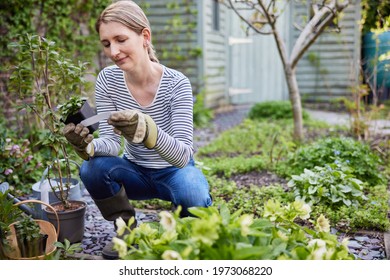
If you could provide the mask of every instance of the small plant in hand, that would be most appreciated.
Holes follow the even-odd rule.
[[[68,116],[75,114],[83,105],[85,101],[86,103],[87,98],[85,97],[75,96],[71,96],[69,100],[64,103],[60,104],[57,108],[60,114],[62,122],[63,121],[64,122]]]
[[[65,209],[71,208],[68,200],[71,177],[71,171],[69,157],[66,149],[68,144],[62,133],[63,124],[61,120],[61,116],[54,104],[58,104],[74,95],[80,96],[85,85],[84,74],[86,67],[84,63],[75,64],[61,55],[61,50],[55,47],[55,43],[37,35],[31,35],[27,34],[21,38],[21,42],[10,44],[19,50],[17,52],[18,56],[19,64],[15,66],[11,78],[11,86],[19,93],[21,100],[25,101],[22,107],[26,110],[27,114],[32,113],[37,117],[37,127],[46,128],[46,134],[40,144],[51,148],[51,160],[48,164],[51,170],[48,174],[49,179],[55,172],[58,179],[58,186],[53,186],[50,179],[48,180],[55,194],[62,204]],[[64,164],[58,159],[64,159]]]

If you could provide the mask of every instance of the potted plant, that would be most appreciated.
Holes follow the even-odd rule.
[[[58,239],[58,233],[53,225],[47,221],[34,219],[31,217],[32,209],[25,204],[33,203],[42,204],[52,209],[51,205],[35,200],[28,200],[20,201],[9,193],[7,182],[0,185],[0,259],[42,259],[51,254],[56,250],[55,244]],[[58,214],[55,218],[58,219]]]
[[[62,117],[62,121],[66,124],[71,123],[78,124],[83,120],[92,116],[96,114],[95,110],[88,104],[87,98],[78,96],[72,96],[69,100],[62,104],[57,107]],[[92,133],[98,129],[98,123],[88,126],[90,133]]]
[[[69,199],[69,192],[72,180],[70,156],[67,151],[69,145],[62,133],[63,126],[62,117],[56,105],[60,104],[74,96],[81,96],[87,82],[83,78],[86,67],[85,63],[74,64],[62,55],[63,51],[56,48],[55,43],[37,35],[25,34],[19,43],[13,43],[12,46],[18,48],[17,54],[19,63],[15,67],[11,75],[11,87],[17,90],[23,103],[21,107],[30,119],[31,112],[35,119],[34,125],[42,131],[41,140],[36,143],[50,148],[50,154],[47,158],[48,173],[47,178],[51,189],[60,201],[52,204],[59,215],[61,232],[59,238],[61,242],[65,239],[75,243],[82,239],[84,231],[84,218],[86,203],[81,200],[77,201]],[[44,209],[49,220],[57,227],[53,212],[48,209]],[[73,218],[77,220],[74,225],[70,222]],[[68,232],[67,227],[72,227]]]
[[[28,215],[23,215],[22,219],[20,220],[14,225],[15,229],[15,234],[19,250],[22,258],[30,258],[42,255],[44,255],[46,250],[46,243],[48,238],[47,234],[42,233],[39,224]]]

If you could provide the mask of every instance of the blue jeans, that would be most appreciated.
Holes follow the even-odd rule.
[[[123,184],[126,191],[128,198],[132,200],[143,200],[156,198],[172,202],[175,206],[182,205],[182,210],[181,214],[185,216],[189,215],[188,208],[196,206],[207,207],[213,203],[210,195],[208,182],[203,174],[195,165],[192,158],[185,168],[170,167],[159,169],[146,168],[135,164],[125,158],[117,157],[95,157],[83,162],[80,171],[80,178],[93,199],[103,199],[111,197],[118,192]]]

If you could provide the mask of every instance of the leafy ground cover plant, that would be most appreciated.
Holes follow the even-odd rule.
[[[388,230],[390,226],[390,223],[388,218],[389,204],[389,194],[386,185],[379,185],[371,188],[367,194],[368,199],[366,203],[360,204],[358,208],[342,205],[336,208],[333,208],[326,204],[319,204],[312,207],[313,215],[317,215],[321,213],[325,213],[332,226],[338,229],[345,232],[361,230],[370,230],[375,231],[375,230],[384,232]]]
[[[286,161],[277,168],[278,173],[287,177],[294,174],[295,175],[301,174],[306,169],[311,169],[317,166],[323,166],[327,164],[338,163],[342,163],[351,167],[356,178],[367,183],[371,186],[382,184],[386,182],[385,178],[379,170],[380,165],[382,161],[380,157],[372,151],[368,145],[354,139],[345,137],[333,137],[329,138],[322,138],[308,145],[303,145],[294,152],[289,154],[289,156]]]
[[[363,191],[364,187],[363,182],[355,178],[352,174],[351,168],[338,164],[330,164],[323,167],[316,166],[313,170],[307,169],[299,175],[292,175],[292,179],[287,183],[294,193],[295,198],[311,204],[318,204],[322,203],[331,207],[337,207],[342,205],[358,207],[362,203],[368,200]]]
[[[238,126],[224,132],[208,145],[200,148],[197,153],[198,160],[204,163],[204,165],[210,169],[210,174],[223,173],[228,176],[238,172],[248,172],[253,170],[262,169],[266,166],[276,165],[295,145],[291,137],[292,127],[292,123],[284,121],[280,122],[260,122],[247,119]]]
[[[53,256],[49,256],[49,259],[60,260],[67,260],[72,259],[75,257],[71,257],[82,250],[81,243],[75,243],[71,244],[69,240],[65,238],[64,242],[60,242],[58,241],[53,245],[55,245],[57,249],[54,255]]]
[[[220,178],[215,175],[212,176],[207,176],[211,189],[211,193],[215,205],[225,204],[231,211],[237,211],[240,209],[247,214],[251,214],[258,218],[263,216],[264,210],[263,206],[267,200],[273,199],[284,202],[293,201],[294,199],[292,192],[286,192],[282,185],[273,185],[264,187],[253,185],[239,188],[234,181],[224,178]]]
[[[114,238],[114,246],[118,251],[121,259],[154,259],[177,260],[183,259],[196,260],[227,259],[231,260],[262,259],[272,260],[281,259],[354,259],[353,255],[349,254],[346,240],[339,242],[336,236],[329,233],[329,224],[324,216],[319,216],[313,226],[313,230],[294,223],[295,218],[308,219],[310,215],[310,206],[299,201],[283,206],[278,201],[270,201],[266,203],[264,217],[257,219],[248,214],[242,214],[242,210],[231,213],[225,204],[219,207],[199,208],[191,208],[191,213],[197,217],[179,218],[180,209],[172,213],[164,211],[160,213],[161,219],[159,223],[143,223],[122,238]],[[117,219],[118,235],[122,235],[133,221],[129,221],[129,225],[125,224],[123,220]]]

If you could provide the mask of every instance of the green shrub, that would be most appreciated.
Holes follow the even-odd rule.
[[[194,126],[199,128],[207,126],[213,118],[214,117],[213,112],[211,109],[205,107],[204,102],[204,94],[205,93],[201,92],[194,97],[195,103],[194,101],[193,114],[193,118]]]
[[[251,108],[248,114],[249,118],[254,120],[269,119],[275,120],[282,119],[293,119],[293,113],[291,103],[288,101],[267,101],[265,102],[257,103]],[[307,112],[303,110],[302,113],[303,119],[309,119],[309,116]]]
[[[312,143],[312,144],[298,148],[294,153],[290,154],[287,160],[282,164],[278,166],[278,173],[287,177],[300,174],[306,169],[312,169],[316,166],[323,166],[334,163],[340,163],[347,165],[353,169],[353,175],[358,179],[372,186],[385,183],[385,178],[379,173],[379,167],[382,161],[370,148],[368,145],[351,138],[343,137],[338,138],[324,138]]]
[[[41,160],[40,156],[34,153],[31,149],[31,145],[29,140],[22,137],[17,136],[14,131],[3,126],[0,129],[0,183],[4,182],[8,182],[15,195],[31,194],[31,185],[39,180],[43,172],[38,170],[42,165],[40,161]]]

